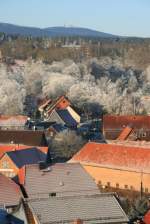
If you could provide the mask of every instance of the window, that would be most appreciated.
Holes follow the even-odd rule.
[[[145,193],[148,193],[148,188],[145,188]]]
[[[57,193],[53,192],[48,195],[51,197],[55,197],[57,195],[55,194]]]
[[[119,188],[119,184],[117,182],[116,184],[116,188]]]
[[[3,169],[8,169],[9,168],[9,164],[7,160],[3,160],[5,161],[2,161],[2,165]]]
[[[128,189],[128,185],[123,186],[126,188],[124,189]]]

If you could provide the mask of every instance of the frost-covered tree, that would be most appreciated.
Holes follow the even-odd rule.
[[[0,88],[0,113],[24,113],[24,103],[27,97],[32,96],[33,104],[36,108],[36,102],[39,97],[42,98],[47,97],[54,98],[64,94],[68,96],[72,102],[83,111],[92,110],[100,113],[104,110],[109,113],[120,114],[133,114],[150,113],[150,108],[149,101],[143,101],[143,96],[150,96],[150,67],[146,68],[145,71],[139,71],[132,68],[125,68],[119,58],[112,59],[108,57],[104,57],[99,60],[94,58],[89,60],[78,63],[76,63],[71,60],[66,60],[59,62],[54,62],[51,64],[45,64],[41,61],[34,61],[30,59],[24,62],[24,66],[20,66],[16,65],[12,66],[7,66],[3,64],[0,65],[0,79],[1,83]]]

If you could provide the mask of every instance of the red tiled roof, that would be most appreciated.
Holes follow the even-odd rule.
[[[0,115],[0,125],[9,124],[7,123],[11,124],[15,124],[13,123],[19,124],[23,124],[23,125],[27,122],[28,118],[27,116],[20,115],[12,116],[4,115]]]
[[[109,144],[104,144],[92,142],[88,142],[77,154],[76,153],[70,161],[71,162],[77,162],[100,166],[115,169],[127,170],[131,171],[142,172],[150,173],[150,148],[146,148],[132,147],[119,145]]]
[[[49,114],[52,110],[57,108],[57,110],[59,106],[61,109],[64,109],[71,104],[70,103],[65,97],[66,96],[62,96],[60,97],[53,101],[54,100],[48,99],[47,98],[42,101],[39,105],[39,110],[43,110],[47,107],[50,107],[48,108],[48,112]],[[65,104],[64,105],[60,104],[64,101],[65,101]]]
[[[34,147],[35,146],[20,145],[16,144],[4,145],[6,144],[2,145],[0,143],[0,159],[3,155],[3,154],[10,151],[19,150],[30,148]],[[41,150],[43,152],[47,154],[48,150],[48,147],[35,147]]]
[[[57,109],[65,109],[68,105],[69,107],[70,103],[65,97],[66,96],[62,96],[60,97],[57,99],[55,99],[57,100],[53,102],[50,108],[49,108],[47,112],[48,112],[49,115],[52,111],[52,110]],[[65,102],[64,106],[63,103],[61,102],[65,101]]]
[[[145,220],[143,220],[145,224],[150,224],[150,210],[145,214],[144,219]]]
[[[0,203],[1,205],[10,206],[14,206],[18,205],[20,200],[22,196],[19,186],[14,182],[12,180],[1,174],[0,175]]]
[[[146,128],[150,129],[150,116],[133,115],[125,116],[127,115],[120,115],[122,116],[114,115],[105,115],[103,118],[103,125],[104,129],[121,129],[128,125],[130,126],[138,129],[141,128],[145,129]]]

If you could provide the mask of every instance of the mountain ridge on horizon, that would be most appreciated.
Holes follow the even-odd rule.
[[[36,37],[40,37],[44,36],[49,37],[70,36],[92,37],[111,38],[113,38],[120,37],[120,36],[107,33],[98,31],[93,29],[81,27],[75,27],[69,26],[71,27],[61,26],[57,26],[42,28],[26,26],[16,25],[13,24],[0,22],[0,32],[12,35],[31,36]]]

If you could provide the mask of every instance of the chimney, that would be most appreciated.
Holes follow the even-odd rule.
[[[24,185],[25,179],[25,166],[23,166],[20,170],[19,168],[18,177],[19,183],[20,185]]]
[[[39,164],[39,169],[42,170],[46,169],[47,167],[47,165],[45,161],[40,161]]]

